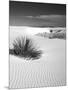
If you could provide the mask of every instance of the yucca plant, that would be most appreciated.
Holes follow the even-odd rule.
[[[17,56],[22,57],[28,59],[33,59],[31,60],[38,59],[39,59],[42,53],[40,49],[39,51],[33,44],[32,39],[25,37],[20,37],[22,38],[19,37],[15,39],[13,43],[13,49],[11,49],[10,48],[9,53],[14,55]]]

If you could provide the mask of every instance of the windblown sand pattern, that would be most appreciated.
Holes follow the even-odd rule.
[[[41,48],[39,49],[43,50],[43,53],[41,58],[40,59],[31,61],[30,59],[29,61],[22,59],[24,58],[19,58],[15,56],[11,55],[10,56],[10,83],[9,87],[12,88],[29,88],[42,87],[47,86],[45,87],[52,86],[62,86],[66,85],[66,74],[65,76],[66,71],[65,68],[66,70],[65,51],[65,40],[55,39],[52,40],[51,38],[51,40],[42,38],[43,37],[34,37],[35,42],[39,43],[37,44],[40,45]]]

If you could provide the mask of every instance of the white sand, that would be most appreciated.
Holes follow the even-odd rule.
[[[62,86],[66,85],[66,67],[65,52],[65,40],[53,39],[47,39],[40,37],[36,37],[38,36],[32,38],[34,39],[34,40],[40,48],[41,49],[43,50],[43,53],[41,58],[40,59],[31,61],[32,60],[28,61],[27,61],[22,58],[20,58],[10,55],[10,86],[8,87],[13,88],[27,88],[40,87],[55,86],[59,86],[63,85]],[[14,40],[15,34],[14,37],[11,37],[14,35],[9,35],[11,36],[10,39],[11,42],[10,43],[11,45],[13,38]],[[16,32],[12,30],[11,32],[14,33],[12,32]]]

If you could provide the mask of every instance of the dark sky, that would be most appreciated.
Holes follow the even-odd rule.
[[[66,5],[64,4],[55,4],[41,3],[27,2],[25,2],[21,1],[23,2],[19,1],[20,2],[16,1],[9,1],[9,20],[10,18],[9,22],[10,26],[28,26],[41,27],[56,26],[56,27],[59,26],[65,27],[66,25]]]

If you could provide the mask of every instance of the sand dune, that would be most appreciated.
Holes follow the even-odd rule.
[[[17,56],[10,55],[10,83],[9,87],[12,88],[28,88],[43,87],[47,86],[45,87],[54,86],[62,86],[66,85],[66,66],[65,51],[65,40],[55,39],[47,39],[40,37],[34,36],[32,37],[34,41],[40,48],[43,52],[42,57],[40,59],[31,61],[30,59],[29,61],[22,59],[24,58],[15,57]],[[10,42],[11,40],[10,44],[11,44],[15,36],[15,34],[14,37],[11,37],[12,36],[14,35],[11,35],[10,36]],[[19,36],[19,33],[18,34]]]

